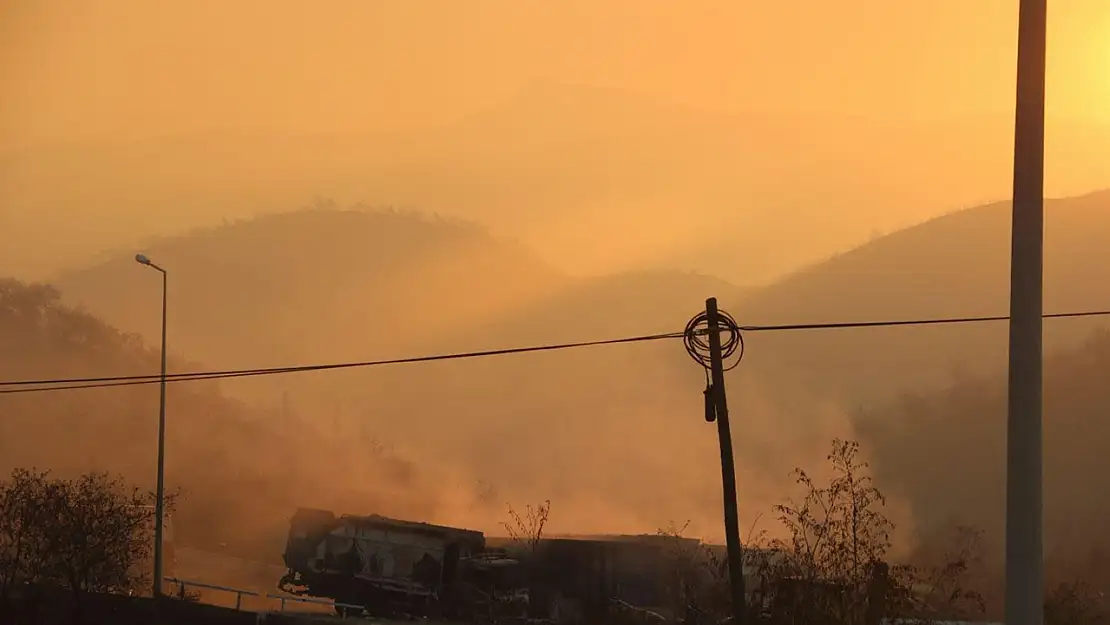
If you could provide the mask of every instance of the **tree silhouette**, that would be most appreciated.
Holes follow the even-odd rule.
[[[149,585],[154,519],[153,495],[127,485],[123,478],[101,473],[88,473],[73,479],[56,478],[44,471],[18,469],[0,484],[0,586],[5,602],[16,589],[45,584],[61,587],[70,591],[76,612],[80,612],[85,594],[91,592],[143,592]],[[172,511],[177,497],[172,492],[167,498],[166,512]]]

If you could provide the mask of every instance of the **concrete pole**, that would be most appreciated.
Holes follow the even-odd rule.
[[[1006,543],[1006,584],[1005,617],[1007,625],[1041,625],[1043,621],[1042,452],[1042,361],[1044,148],[1047,0],[1020,0],[1018,44],[1012,231],[1007,442]]]

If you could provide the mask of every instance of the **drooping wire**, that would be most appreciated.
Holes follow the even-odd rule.
[[[590,341],[381,360],[251,369],[203,371],[166,375],[167,382],[209,380],[303,372],[427,362],[537,352],[682,338],[689,354],[704,366],[708,357],[707,322],[703,314],[692,319],[683,332],[677,332]],[[722,342],[722,352],[727,359],[739,352],[739,357],[725,369],[733,369],[742,357],[744,349],[743,332],[795,331],[975,323],[1005,321],[1009,316],[995,316],[813,323],[739,326],[727,313],[719,312],[719,330],[727,334]],[[158,375],[119,376],[6,381],[0,381],[0,394],[71,390],[152,384],[159,383],[162,378]],[[1110,310],[1044,314],[1045,319],[1110,316]]]
[[[719,310],[717,314],[718,331],[721,336],[721,355],[725,371],[735,368],[743,358],[744,350],[744,342],[741,330],[734,318],[726,312]],[[703,311],[691,319],[687,324],[682,334],[685,348],[688,354],[706,369],[710,369],[709,320],[707,312]],[[735,359],[730,361],[735,354]]]
[[[598,340],[452,353],[378,360],[252,369],[206,371],[166,374],[166,382],[173,382],[250,377],[279,374],[432,362],[562,350],[653,341],[680,338],[680,332],[665,333]],[[111,376],[57,379],[24,380],[0,382],[0,393],[4,394],[141,385],[160,383],[161,375],[140,375],[136,376]]]

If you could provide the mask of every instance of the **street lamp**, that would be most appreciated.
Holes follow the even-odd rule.
[[[1043,621],[1043,480],[1042,360],[1044,172],[1046,49],[1046,24],[1047,0],[1020,0],[1019,12],[1013,187],[1007,441],[1005,622],[1009,625],[1040,625]]]
[[[163,548],[164,518],[164,470],[167,356],[166,347],[167,291],[167,271],[142,254],[137,254],[135,258],[136,262],[156,270],[162,274],[162,304],[160,398],[158,433],[156,497],[155,507],[154,566],[153,594],[156,598],[162,596]]]

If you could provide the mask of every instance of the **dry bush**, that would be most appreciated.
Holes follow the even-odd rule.
[[[73,479],[56,478],[44,471],[17,469],[0,486],[0,598],[6,601],[30,587],[53,587],[68,590],[78,611],[85,593],[130,593],[145,590],[150,581],[148,569],[153,545],[154,514],[153,495],[128,486],[123,479],[102,473],[88,473]],[[167,499],[167,513],[172,510],[176,496],[171,494]]]
[[[961,527],[932,563],[888,565],[894,523],[884,514],[885,498],[873,482],[856,442],[835,440],[827,458],[833,473],[828,483],[819,484],[804,469],[794,471],[802,495],[774,507],[787,538],[768,540],[766,533],[749,530],[744,549],[749,615],[779,622],[848,625],[876,622],[881,618],[900,617],[923,623],[946,618],[970,617],[983,613],[982,596],[967,587],[970,569],[978,562],[979,532]],[[699,543],[696,550],[682,540],[683,527],[673,526],[658,533],[674,539],[668,570],[668,590],[676,617],[683,613],[685,622],[717,622],[731,614],[728,559]]]
[[[550,499],[536,506],[527,505],[523,516],[510,505],[507,510],[511,521],[502,523],[511,540],[527,547],[531,553],[535,553],[543,536],[544,529],[549,517],[551,506]]]
[[[1044,620],[1045,625],[1100,625],[1110,622],[1110,603],[1103,592],[1098,591],[1085,582],[1066,582],[1060,584],[1046,596]]]

